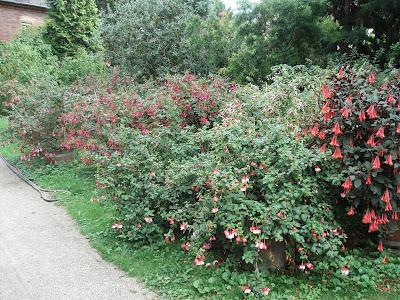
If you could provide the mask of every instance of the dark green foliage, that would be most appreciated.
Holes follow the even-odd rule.
[[[113,63],[120,66],[123,71],[128,72],[134,75],[138,78],[147,78],[153,76],[158,76],[167,73],[175,73],[184,71],[188,66],[186,62],[186,51],[183,46],[184,36],[186,25],[191,15],[189,7],[181,0],[167,0],[161,2],[157,0],[139,0],[135,1],[118,1],[115,11],[109,13],[103,20],[103,37],[108,50],[109,57]]]
[[[400,1],[396,0],[350,0],[346,1],[340,0],[330,0],[331,6],[331,13],[339,22],[343,29],[346,38],[344,42],[357,46],[359,52],[375,56],[380,63],[386,63],[392,58],[390,48],[400,41]],[[373,29],[372,33],[367,35],[367,29]],[[398,60],[393,62],[399,64]]]
[[[266,80],[272,66],[283,63],[294,65],[303,63],[309,58],[319,62],[323,59],[327,52],[335,49],[335,43],[340,36],[339,28],[330,18],[326,17],[328,6],[325,0],[317,1],[295,0],[282,1],[276,0],[265,0],[253,7],[243,5],[237,17],[238,30],[237,35],[241,45],[240,49],[230,58],[227,74],[242,82],[249,81],[259,83]]]
[[[96,4],[94,0],[51,0],[49,3],[49,19],[46,28],[45,36],[48,42],[52,47],[56,55],[60,57],[67,56],[71,56],[75,54],[78,48],[82,47],[92,51],[98,49],[99,45],[97,34],[97,23],[98,21]]]

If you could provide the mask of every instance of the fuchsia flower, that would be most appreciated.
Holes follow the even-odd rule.
[[[350,191],[353,187],[352,181],[351,180],[349,176],[344,183],[343,182],[342,186],[346,192],[346,193]]]
[[[218,208],[217,207],[213,207],[211,210],[212,213],[216,214],[218,212]]]
[[[261,292],[265,295],[267,296],[267,294],[268,296],[271,290],[270,288],[266,287],[265,288],[261,288]]]
[[[393,95],[391,94],[390,93],[387,99],[387,102],[391,107],[394,103],[395,99]]]
[[[150,217],[145,217],[144,219],[146,223],[152,223],[153,221],[154,220]]]
[[[372,119],[377,118],[378,116],[377,111],[376,113],[375,106],[373,105],[371,105],[366,112],[369,118]]]
[[[319,132],[318,126],[316,125],[314,126],[310,129],[310,131],[313,136],[317,136]]]
[[[267,250],[268,246],[267,245],[264,241],[257,241],[255,245],[255,247],[259,250],[257,251],[262,250]]]
[[[371,174],[368,174],[366,179],[365,182],[366,185],[370,185],[372,182],[371,178]]]
[[[383,246],[382,241],[380,241],[377,248],[378,251],[381,252],[383,251]]]
[[[240,189],[242,192],[246,192],[246,191],[248,187],[247,185],[243,185]]]
[[[353,207],[349,207],[351,208],[349,209],[347,214],[350,216],[354,215],[354,208]]]
[[[183,243],[181,245],[181,249],[185,251],[189,251],[190,245],[190,243],[188,242]]]
[[[181,223],[180,225],[180,229],[181,231],[185,231],[187,228],[187,223]]]
[[[393,166],[393,163],[391,154],[388,154],[386,157],[386,161],[385,159],[384,163],[389,165],[392,166]]]
[[[376,133],[376,136],[383,139],[385,137],[384,132],[384,128],[382,127],[380,127]]]
[[[374,139],[374,135],[372,134],[368,140],[367,143],[369,145],[372,147],[375,147],[376,145],[376,143]]]
[[[323,94],[323,97],[327,99],[331,98],[332,97],[332,93],[330,89],[326,85],[322,85],[321,89]]]
[[[375,72],[371,72],[368,77],[368,83],[373,84],[376,82],[376,74]]]
[[[364,122],[366,120],[366,116],[364,111],[360,111],[359,116],[360,117],[358,117],[360,122]]]
[[[315,172],[317,173],[321,172],[321,169],[317,164],[314,168]]]
[[[115,222],[112,226],[112,229],[121,230],[123,228],[123,224],[119,221]]]
[[[381,167],[380,160],[379,156],[376,156],[372,162],[372,170],[379,169]]]
[[[227,239],[231,240],[237,236],[237,233],[236,229],[232,229],[230,230],[228,229],[224,231],[224,234]]]
[[[333,148],[333,146],[338,146],[336,147],[340,146],[339,141],[338,143],[337,137],[338,136],[334,135],[331,140],[330,144]]]
[[[336,147],[336,148],[332,156],[332,158],[337,159],[342,159],[343,157],[341,151],[339,147]]]
[[[349,274],[349,268],[345,266],[342,266],[341,268],[341,272],[343,276],[348,276]]]
[[[387,188],[381,198],[382,201],[386,203],[388,203],[390,200],[390,194],[388,189]]]
[[[337,122],[336,122],[332,130],[332,131],[335,135],[339,135],[342,134],[342,131],[339,123]]]
[[[301,271],[305,271],[306,267],[303,263],[300,265],[299,264],[299,268]]]
[[[242,287],[241,288],[243,292],[243,293],[247,294],[251,293],[251,287],[250,285],[246,285]]]
[[[212,249],[210,248],[212,247],[211,243],[203,243],[202,248],[206,250]]]
[[[248,175],[244,175],[243,177],[242,175],[242,183],[245,184],[249,182],[249,178]]]
[[[202,116],[200,122],[202,123],[200,124],[204,124],[203,125],[207,123],[207,118],[204,116]]]
[[[199,255],[195,257],[194,262],[196,266],[200,266],[204,265],[205,256],[203,255]]]
[[[344,118],[347,118],[352,115],[352,112],[350,108],[346,106],[342,108],[341,113]]]
[[[261,232],[261,228],[257,227],[252,225],[250,228],[250,231],[254,234],[259,235]]]
[[[326,151],[327,144],[326,143],[322,145],[319,150],[321,153],[325,153]]]
[[[314,269],[313,268],[313,264],[311,262],[307,262],[306,265],[306,267],[310,270]]]

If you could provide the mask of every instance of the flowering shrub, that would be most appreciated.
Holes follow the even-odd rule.
[[[21,145],[21,159],[25,160],[31,157],[38,157],[42,156],[49,157],[53,156],[55,152],[61,150],[60,144],[64,137],[64,133],[61,129],[60,117],[63,107],[63,89],[54,81],[33,81],[18,90],[18,94],[10,98],[5,104],[9,112],[9,127],[13,134],[18,137]]]
[[[357,213],[363,214],[362,222],[369,226],[368,232],[384,231],[388,230],[388,224],[398,219],[400,186],[399,159],[398,147],[400,130],[400,118],[398,112],[400,108],[400,84],[399,77],[378,84],[376,72],[360,75],[356,74],[351,68],[343,67],[339,71],[337,75],[330,78],[327,83],[322,86],[323,97],[322,116],[318,122],[310,127],[309,133],[314,137],[316,144],[320,146],[320,151],[325,152],[339,163],[339,171],[344,179],[340,187],[340,194],[344,199],[343,203],[347,208],[347,215],[352,216]],[[382,242],[378,247],[382,251]]]
[[[210,78],[206,80],[198,79],[188,74],[183,76],[172,77],[156,82],[150,81],[144,84],[136,84],[116,76],[105,86],[96,86],[87,91],[87,85],[74,87],[67,96],[66,111],[61,117],[67,136],[63,146],[67,150],[75,148],[90,150],[109,155],[116,150],[123,150],[131,141],[126,138],[125,133],[137,128],[141,134],[146,135],[153,129],[159,127],[166,127],[174,124],[183,127],[191,125],[198,127],[206,124],[210,124],[218,119],[219,107],[234,90],[234,86],[230,85],[220,78]]]
[[[322,183],[323,173],[320,168],[322,155],[307,149],[284,130],[283,126],[274,124],[275,120],[267,120],[263,111],[240,103],[233,93],[213,119],[203,122],[198,118],[182,118],[182,109],[179,114],[178,122],[169,122],[150,128],[145,132],[137,127],[118,127],[119,135],[126,141],[124,146],[106,156],[94,156],[98,169],[98,186],[104,189],[109,198],[116,203],[120,213],[118,233],[121,237],[140,243],[154,242],[163,238],[168,241],[180,240],[182,249],[192,251],[196,266],[213,262],[212,253],[219,253],[222,259],[229,259],[241,264],[255,264],[261,254],[275,241],[284,242],[290,263],[297,263],[302,271],[310,270],[323,256],[336,257],[341,250],[345,235],[335,222],[328,196]],[[169,120],[174,119],[175,110],[163,110]]]

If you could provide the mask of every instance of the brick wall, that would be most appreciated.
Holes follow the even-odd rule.
[[[46,15],[46,9],[43,9],[34,7],[18,5],[9,4],[9,3],[0,2],[0,41],[8,41],[21,29],[24,24],[33,26],[42,24]]]

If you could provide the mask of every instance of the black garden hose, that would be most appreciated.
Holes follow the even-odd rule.
[[[44,189],[38,186],[24,176],[23,174],[18,168],[14,166],[10,163],[0,154],[0,157],[5,163],[8,168],[23,181],[39,193],[41,198],[42,199],[47,202],[55,202],[58,200],[50,198],[47,198],[44,193],[53,193],[58,192],[71,193],[70,191],[62,190],[56,190]]]

